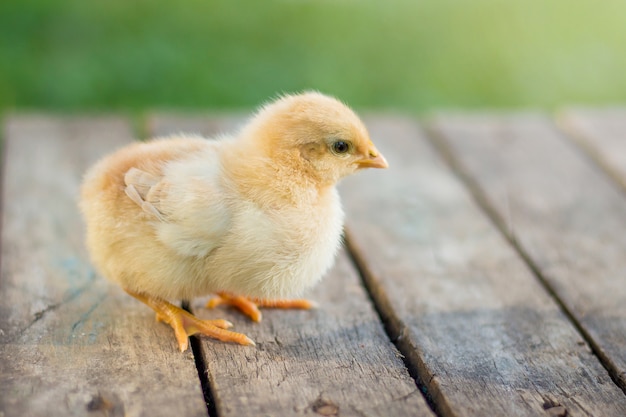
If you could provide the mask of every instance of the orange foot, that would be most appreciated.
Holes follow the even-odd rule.
[[[232,342],[244,345],[256,345],[253,341],[243,334],[230,331],[225,329],[232,327],[231,323],[225,320],[203,320],[199,319],[190,313],[162,299],[126,290],[127,293],[151,307],[156,313],[156,317],[157,321],[163,321],[169,324],[174,330],[179,347],[181,351],[185,351],[188,347],[188,336],[198,333],[226,342]]]
[[[304,299],[285,300],[281,299],[275,300],[257,299],[231,295],[221,291],[216,298],[212,298],[207,302],[206,307],[211,309],[217,306],[224,304],[232,306],[236,308],[255,322],[260,322],[262,318],[262,314],[259,309],[259,307],[290,309],[310,309],[317,306],[315,302]]]

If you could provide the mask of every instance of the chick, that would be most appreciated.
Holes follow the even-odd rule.
[[[385,168],[389,165],[370,140],[367,130],[354,112],[340,101],[316,92],[308,92],[297,95],[286,95],[260,109],[235,136],[209,140],[197,136],[179,135],[127,146],[101,160],[86,173],[81,190],[80,206],[87,225],[87,244],[93,263],[102,274],[154,310],[158,320],[167,322],[173,329],[181,352],[188,348],[188,335],[199,333],[220,340],[249,345],[255,344],[245,335],[227,330],[232,324],[224,320],[201,320],[168,301],[214,294],[221,295],[209,303],[209,307],[224,303],[232,304],[257,321],[261,318],[257,307],[309,308],[311,304],[305,300],[285,300],[317,283],[332,264],[339,246],[344,215],[335,185],[340,179],[362,168]]]

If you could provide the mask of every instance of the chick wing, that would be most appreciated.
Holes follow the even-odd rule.
[[[165,162],[162,168],[162,175],[157,175],[132,167],[124,174],[125,194],[148,215],[156,232],[157,237],[163,244],[184,256],[204,257],[219,246],[221,240],[231,225],[231,213],[227,205],[227,200],[220,177],[220,168],[215,143],[208,142],[200,154],[192,154],[185,158],[179,158]]]
[[[124,182],[126,186],[125,191],[127,196],[147,213],[155,217],[165,223],[166,219],[163,215],[157,208],[166,187],[166,183],[162,181],[162,178],[150,174],[146,172],[133,167],[124,175]]]

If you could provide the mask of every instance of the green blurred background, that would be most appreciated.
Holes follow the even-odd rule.
[[[140,111],[153,108],[185,110],[211,108],[230,109],[251,107],[279,93],[312,88],[336,95],[357,108],[384,108],[412,112],[446,108],[509,108],[528,107],[550,109],[566,104],[609,104],[626,102],[626,0],[417,0],[413,1],[301,0],[282,1],[136,0],[1,0],[0,5],[0,111],[12,109],[40,109],[64,112],[103,111]]]

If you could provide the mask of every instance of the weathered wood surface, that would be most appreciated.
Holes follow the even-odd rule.
[[[87,259],[76,201],[81,174],[97,158],[132,139],[127,123],[119,118],[74,118],[15,116],[5,120],[0,274],[0,416],[147,415],[208,415],[200,384],[207,385],[211,416],[267,415],[434,416],[419,390],[425,391],[438,416],[626,416],[626,199],[623,170],[626,140],[621,110],[601,111],[564,111],[559,122],[578,144],[571,143],[546,117],[535,115],[446,115],[436,119],[428,136],[415,123],[404,118],[374,117],[367,119],[374,140],[391,162],[389,171],[361,172],[342,183],[350,249],[365,277],[367,292],[347,252],[342,252],[334,269],[310,295],[321,307],[312,311],[264,310],[264,321],[256,324],[229,308],[203,309],[204,298],[193,301],[192,308],[202,318],[225,318],[257,342],[257,347],[242,347],[200,338],[195,352],[178,353],[170,327],[155,323],[152,311],[94,273]],[[147,132],[160,135],[182,131],[210,136],[233,132],[245,119],[237,115],[186,117],[156,114],[147,119]],[[411,379],[396,348],[389,341],[369,296],[420,385]],[[194,359],[208,372],[198,377]]]
[[[504,238],[426,141],[424,135],[413,122],[395,118],[371,118],[366,120],[374,140],[388,159],[391,167],[387,172],[365,172],[345,180],[341,188],[346,207],[349,244],[362,265],[373,297],[398,339],[399,346],[421,378],[440,416],[536,416],[540,415],[597,416],[626,416],[626,396],[611,380],[608,374],[575,328],[540,284],[518,254]],[[485,175],[493,181],[506,181],[503,172],[491,168],[484,157]],[[492,158],[499,157],[492,149],[482,149]],[[526,162],[532,170],[532,154]],[[478,141],[482,137],[470,137],[467,141]],[[523,229],[533,229],[532,225],[524,223]]]
[[[590,109],[572,109],[562,112],[559,117],[559,125],[575,140],[626,189],[626,107],[622,108]]]
[[[440,139],[477,196],[510,240],[514,242],[575,321],[616,382],[626,391],[626,232],[626,193],[560,132],[548,118],[535,114],[498,116],[487,115],[441,117],[434,123]],[[624,154],[626,150],[623,140],[621,147],[612,151]]]
[[[238,313],[219,308],[211,311],[204,309],[201,301],[194,304],[194,312],[201,318],[224,318],[236,324],[234,330],[248,334],[257,344],[256,348],[244,347],[202,339],[201,346],[218,415],[223,416],[258,415],[284,416],[307,415],[374,416],[426,416],[433,415],[413,380],[407,372],[400,355],[388,339],[363,287],[353,267],[343,252],[335,268],[309,296],[320,304],[319,309],[308,311],[295,311],[263,310],[264,317],[262,323],[253,323]],[[161,135],[182,131],[212,136],[219,130],[231,133],[241,120],[237,118],[169,118],[161,123],[158,116],[149,121],[152,135]]]
[[[0,295],[0,413],[3,417],[104,415],[113,416],[207,415],[207,411],[192,354],[178,352],[169,327],[154,324],[154,313],[96,275],[90,266],[84,248],[81,222],[76,205],[79,183],[85,169],[103,154],[130,141],[131,133],[127,123],[118,118],[90,118],[76,119],[16,116],[5,121],[2,203],[2,241]]]

